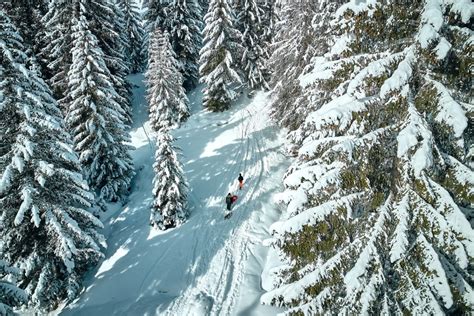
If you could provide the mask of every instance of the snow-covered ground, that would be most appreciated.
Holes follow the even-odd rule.
[[[111,205],[109,211],[102,216],[109,245],[106,254],[106,258],[86,281],[86,289],[79,299],[63,311],[63,315],[152,315],[157,314],[180,315],[275,315],[279,310],[259,304],[259,299],[269,281],[268,270],[278,264],[272,251],[262,245],[262,240],[269,238],[268,227],[280,217],[272,198],[280,189],[281,177],[289,165],[282,152],[283,134],[269,122],[266,94],[259,93],[252,100],[242,97],[230,111],[216,114],[202,111],[201,94],[197,90],[189,96],[193,114],[187,123],[174,133],[177,138],[176,145],[181,148],[185,173],[190,187],[189,200],[191,215],[188,221],[181,227],[163,232],[154,230],[149,225],[153,172],[154,146],[149,126],[146,122],[148,118],[147,106],[144,98],[143,75],[136,75],[129,79],[138,86],[134,90],[134,124],[131,131],[132,143],[136,148],[133,155],[137,173],[129,199],[125,205]],[[224,198],[229,191],[240,196],[228,221],[223,218],[225,207]],[[237,178],[240,171],[245,178],[244,190],[238,191]]]

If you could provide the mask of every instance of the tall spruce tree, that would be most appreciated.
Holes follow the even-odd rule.
[[[125,122],[126,114],[119,103],[121,99],[114,87],[111,74],[105,64],[104,55],[95,36],[91,33],[87,19],[82,9],[74,21],[73,34],[72,64],[69,70],[68,77],[69,83],[67,92],[70,98],[69,110],[66,122],[74,138],[75,149],[79,154],[84,173],[91,187],[103,198],[108,201],[116,201],[125,194],[129,187],[131,179],[134,173],[131,158],[128,151],[131,147],[125,144],[128,140]]]
[[[209,8],[205,18],[205,27],[203,31],[204,39],[204,45],[200,52],[200,77],[201,82],[205,83],[203,102],[204,106],[212,112],[223,111],[230,108],[230,103],[235,99],[237,95],[236,91],[239,87],[241,80],[236,67],[238,59],[241,56],[242,50],[240,43],[241,34],[233,25],[234,16],[233,12],[227,0],[211,0],[209,4]]]
[[[124,25],[126,40],[123,54],[128,66],[129,72],[132,73],[137,73],[142,71],[145,63],[146,56],[143,49],[144,39],[144,31],[142,25],[138,6],[134,0],[118,0],[119,6],[124,15]]]
[[[327,20],[327,9],[335,5],[327,1],[300,0],[283,3],[280,13],[281,20],[275,26],[276,30],[272,45],[273,51],[268,63],[272,73],[272,78],[270,82],[274,96],[272,104],[272,117],[281,125],[294,130],[302,123],[305,118],[308,104],[307,100],[301,99],[302,92],[299,83],[298,77],[306,71],[316,50],[324,51],[330,40],[321,28],[321,33],[316,36],[313,26],[313,20],[318,13],[324,16],[324,20]],[[322,7],[317,10],[317,6]]]
[[[236,5],[237,19],[237,27],[242,34],[242,39],[243,54],[241,60],[241,68],[244,75],[244,79],[250,91],[251,92],[260,89],[270,89],[267,82],[269,79],[269,72],[267,68],[267,61],[269,57],[269,36],[271,33],[271,12],[267,11],[272,8],[268,3],[257,0],[239,0]]]
[[[7,265],[7,264],[4,260],[0,259],[0,315],[4,315],[8,316],[14,314],[13,308],[27,303],[28,298],[25,292],[17,287],[18,286],[6,278],[11,279],[13,275],[14,279],[20,275],[20,271]]]
[[[48,310],[56,308],[60,302],[73,299],[79,292],[82,278],[89,268],[95,265],[103,256],[99,244],[104,242],[103,237],[96,231],[103,226],[87,209],[91,206],[92,195],[86,183],[82,178],[79,161],[72,148],[70,137],[65,131],[61,114],[46,84],[25,66],[27,59],[21,37],[2,10],[0,10],[0,78],[0,112],[2,119],[0,123],[0,133],[2,140],[0,147],[0,225],[2,232],[0,239],[0,257],[13,266],[21,269],[23,273],[19,277],[19,285],[29,295],[32,306],[39,310]]]
[[[45,16],[41,20],[44,27],[44,38],[39,41],[40,50],[38,54],[38,59],[40,60],[40,64],[45,65],[42,72],[45,78],[53,92],[55,98],[59,101],[62,110],[65,114],[67,110],[63,105],[62,101],[65,97],[65,92],[67,89],[67,75],[71,62],[72,57],[70,53],[72,48],[72,24],[74,12],[77,8],[77,1],[73,1],[51,0],[48,6],[48,10]]]
[[[118,102],[125,112],[125,118],[127,123],[131,123],[131,87],[126,80],[126,76],[131,71],[128,69],[127,60],[125,54],[128,44],[127,32],[125,31],[125,15],[116,0],[89,0],[82,3],[84,9],[84,13],[91,26],[89,30],[94,34],[103,53],[103,59],[110,73],[110,78],[115,90],[121,98]]]
[[[163,34],[159,28],[154,30],[150,42],[149,53],[150,59],[146,75],[148,88],[147,97],[150,109],[150,119],[153,130],[157,132],[164,128],[167,129],[185,121],[189,116],[188,100],[183,87],[183,78],[181,74],[178,70],[178,64],[176,60],[168,36],[168,32]]]
[[[156,28],[169,33],[169,38],[179,64],[179,69],[183,75],[184,79],[184,86],[188,89],[194,88],[198,82],[199,75],[198,71],[199,53],[202,43],[201,28],[202,30],[202,10],[197,0],[184,0],[162,1],[147,1],[148,10],[146,15],[147,25],[146,29],[150,38]]]
[[[472,168],[473,138],[473,108],[471,95],[472,76],[468,66],[472,49],[472,2],[436,1],[429,0],[410,4],[373,2],[350,1],[331,14],[333,21],[326,30],[329,37],[336,39],[324,55],[316,55],[312,72],[299,78],[304,94],[311,99],[313,109],[292,136],[299,147],[299,156],[285,178],[287,190],[282,199],[288,208],[284,219],[273,226],[275,241],[287,265],[280,270],[278,284],[274,290],[264,295],[261,301],[288,307],[287,314],[472,314],[474,310],[473,289],[474,235],[472,226],[474,179]],[[321,92],[329,97],[320,99]]]
[[[198,4],[199,4],[202,10],[202,12],[207,12],[208,10],[209,4],[209,0],[198,0]]]
[[[153,32],[150,40],[148,69],[146,74],[148,89],[147,97],[150,108],[150,119],[153,129],[157,134],[158,147],[156,151],[154,168],[155,172],[153,195],[154,195],[154,203],[152,207],[150,221],[152,225],[161,229],[166,229],[181,224],[188,217],[185,207],[187,187],[184,180],[182,168],[177,158],[176,149],[172,145],[173,139],[168,131],[189,117],[188,101],[183,86],[183,79],[181,74],[178,70],[178,65],[166,31],[164,35],[158,27]]]
[[[197,0],[175,0],[171,9],[172,14],[171,18],[172,20],[171,27],[168,31],[170,35],[170,41],[178,62],[180,71],[183,75],[184,83],[184,87],[188,89],[194,88],[197,84],[199,79],[198,62],[199,64],[199,54],[202,44],[202,37],[201,33],[202,25],[202,13],[201,8]]]
[[[144,0],[143,5],[145,9],[145,31],[148,37],[152,34],[154,29],[159,28],[163,30],[169,30],[171,23],[171,18],[172,12],[168,11],[171,9],[171,2],[175,0]]]
[[[189,215],[186,208],[187,190],[187,186],[184,179],[182,168],[177,155],[177,149],[172,144],[174,140],[170,134],[168,129],[164,128],[158,133],[157,142],[158,146],[156,151],[154,167],[155,175],[153,182],[154,186],[153,189],[154,201],[152,207],[150,221],[151,225],[164,230],[165,229],[178,226],[184,222]]]

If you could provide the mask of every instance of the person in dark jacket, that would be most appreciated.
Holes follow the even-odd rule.
[[[226,195],[226,200],[227,210],[231,211],[229,210],[231,210],[232,202],[232,194],[230,193],[228,193],[227,197]]]
[[[243,187],[243,181],[244,179],[241,173],[239,173],[238,182],[239,180],[239,189],[240,191]]]

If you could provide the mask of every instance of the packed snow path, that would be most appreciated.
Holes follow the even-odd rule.
[[[174,133],[177,138],[176,145],[182,149],[184,169],[190,186],[189,200],[191,215],[188,221],[181,227],[163,232],[154,230],[149,225],[150,206],[152,202],[152,189],[154,150],[152,135],[147,122],[148,115],[141,74],[130,78],[137,86],[134,90],[134,125],[132,131],[132,143],[136,148],[133,154],[137,173],[128,202],[125,206],[115,205],[103,216],[109,247],[106,252],[106,258],[86,283],[86,290],[77,301],[65,310],[63,314],[86,315],[201,315],[266,314],[273,315],[277,312],[273,307],[259,305],[259,297],[263,293],[261,275],[271,267],[267,261],[268,250],[261,245],[262,240],[269,237],[267,229],[279,216],[272,199],[273,195],[280,190],[279,183],[287,166],[286,159],[281,153],[282,139],[277,130],[269,121],[266,95],[258,94],[252,101],[244,98],[228,112],[214,114],[202,110],[200,92],[191,93],[190,97],[193,114],[187,123]],[[239,196],[230,219],[224,220],[225,196],[230,191]],[[244,189],[239,192],[237,178],[240,171],[245,177]]]

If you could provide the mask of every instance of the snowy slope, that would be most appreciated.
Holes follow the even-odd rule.
[[[191,215],[187,223],[178,228],[163,232],[153,231],[149,225],[153,171],[152,167],[154,151],[152,137],[147,124],[147,111],[141,74],[131,77],[131,81],[139,86],[134,89],[134,125],[131,132],[133,144],[136,148],[133,155],[137,173],[128,202],[125,206],[111,205],[110,210],[103,217],[109,247],[106,252],[106,258],[86,283],[86,289],[80,298],[63,311],[63,315],[152,315],[157,314],[180,315],[228,315],[232,314],[253,315],[273,315],[279,311],[271,307],[259,305],[259,298],[263,292],[261,279],[262,273],[272,267],[268,263],[279,264],[272,261],[267,263],[268,249],[261,245],[261,241],[269,237],[267,228],[280,218],[272,199],[273,194],[279,191],[282,175],[288,166],[286,158],[281,154],[282,136],[269,122],[266,94],[258,94],[252,101],[244,98],[228,112],[216,114],[201,110],[201,96],[198,91],[189,95],[192,105],[193,115],[185,125],[175,132],[178,147],[182,148],[184,169],[191,189],[189,199]],[[230,219],[224,221],[225,195],[229,192],[235,192],[239,197]],[[237,178],[240,171],[246,179],[243,191],[237,191]]]

